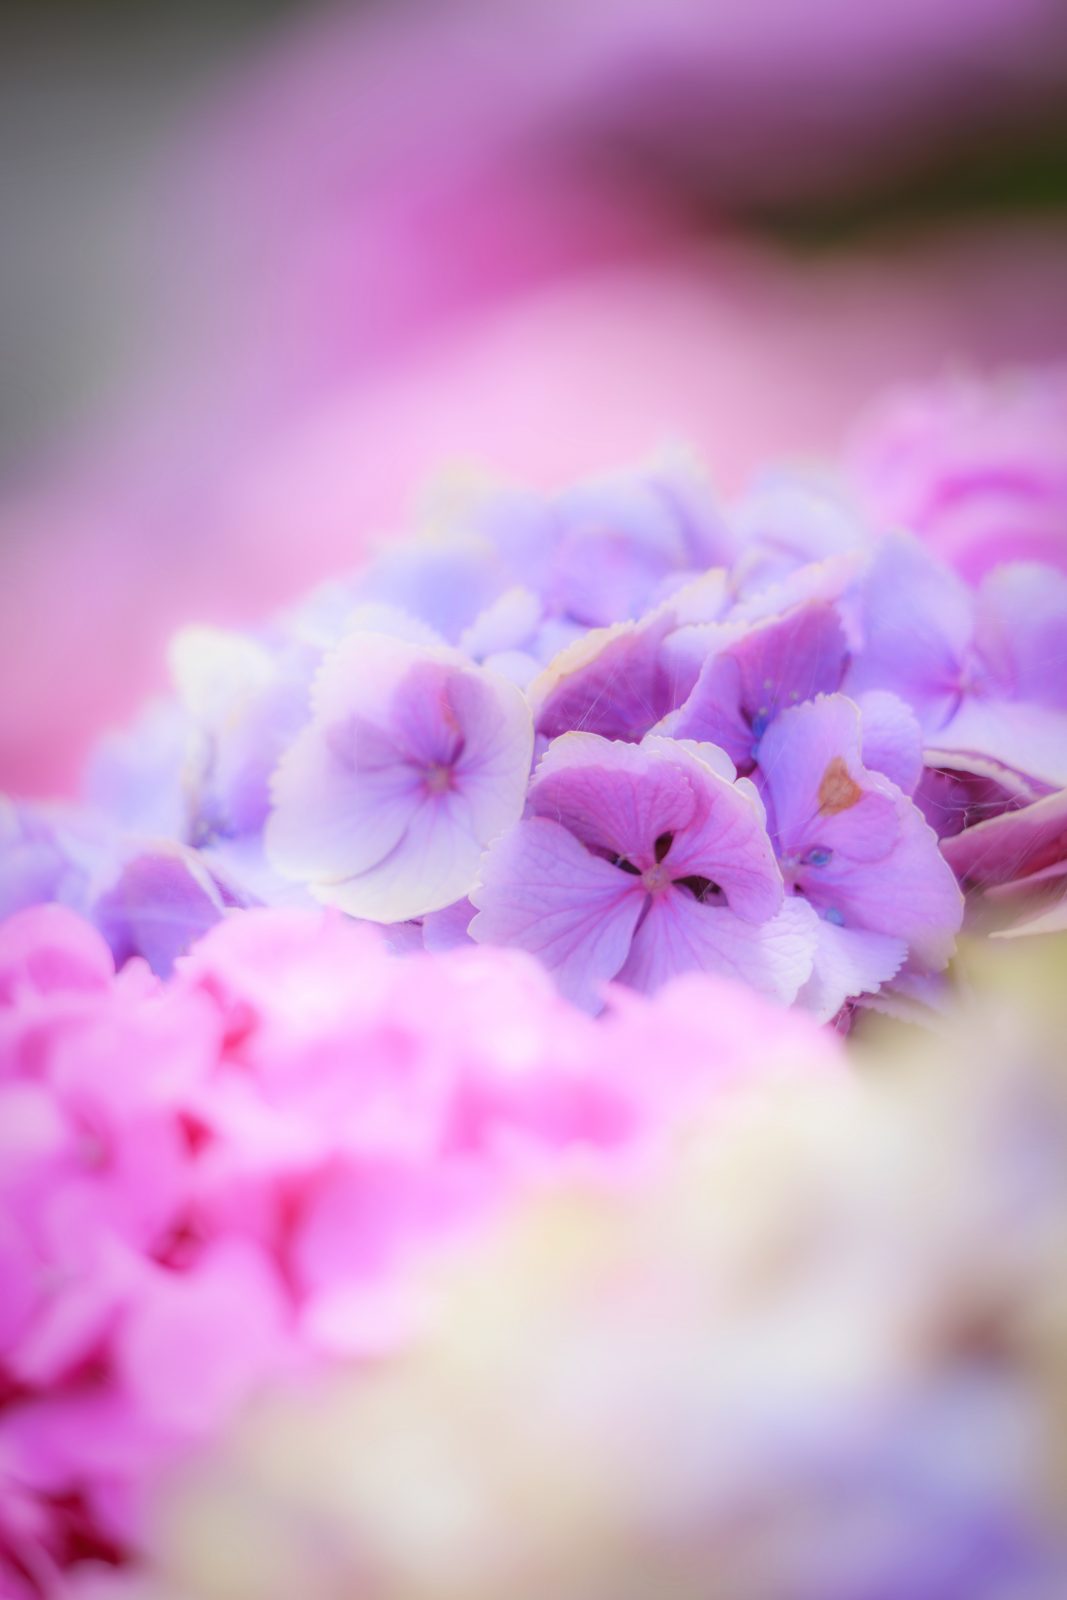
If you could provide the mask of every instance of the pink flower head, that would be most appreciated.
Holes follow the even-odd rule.
[[[1061,366],[1035,369],[995,381],[956,380],[894,397],[867,423],[852,452],[852,474],[873,514],[884,522],[908,527],[966,578],[976,582],[1003,562],[1024,560],[1052,564],[1067,572],[1067,369]]]
[[[894,977],[907,959],[920,971],[939,970],[948,962],[962,918],[963,901],[952,872],[940,855],[936,837],[915,806],[886,776],[863,765],[861,713],[855,703],[842,695],[830,695],[783,712],[767,731],[762,745],[760,771],[769,820],[786,884],[818,914],[818,946],[813,977],[801,998],[821,1015],[831,1017],[847,997],[873,990]]]
[[[604,984],[613,978],[649,992],[677,973],[698,969],[742,977],[763,993],[789,1002],[811,969],[808,938],[792,908],[783,908],[783,889],[755,791],[733,782],[734,770],[719,750],[651,736],[635,747],[590,734],[570,733],[553,742],[534,775],[526,818],[491,846],[471,898],[479,912],[469,929],[476,940],[530,949],[554,972],[563,992],[585,1008],[598,1009]]]
[[[330,656],[314,684],[312,721],[285,754],[273,781],[273,805],[266,829],[267,858],[281,875],[306,884],[316,899],[377,922],[402,921],[449,905],[469,891],[484,847],[521,815],[532,754],[533,729],[529,710],[519,689],[447,648],[432,648],[373,633],[356,633]]]

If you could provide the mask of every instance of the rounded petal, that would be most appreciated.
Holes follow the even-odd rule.
[[[699,747],[687,741],[675,741],[652,735],[641,748],[689,776],[696,802],[693,818],[675,836],[663,861],[673,880],[692,876],[711,879],[725,892],[731,911],[745,921],[760,922],[774,916],[783,902],[782,878],[767,831],[762,803],[747,789],[730,782],[719,768],[720,755],[714,767],[699,757]]]
[[[907,956],[907,945],[904,939],[859,928],[845,928],[815,917],[816,939],[813,970],[797,997],[798,1005],[824,1023],[832,1019],[848,999],[867,993],[876,993],[882,985],[895,977]]]
[[[300,881],[319,880],[334,881],[364,871],[382,861],[397,845],[417,811],[424,792],[419,772],[398,758],[372,766],[358,766],[363,739],[357,731],[346,745],[327,736],[317,724],[306,729],[286,752],[272,780],[272,809],[265,827],[264,842],[268,861],[282,876]],[[381,743],[370,730],[366,744],[373,744],[377,756]]]
[[[535,954],[555,975],[562,993],[577,1004],[593,1012],[601,1007],[603,985],[616,975],[626,958],[645,897],[636,879],[589,853],[565,827],[542,817],[523,821],[497,841],[484,858],[478,884],[469,898],[478,909],[468,931],[477,942],[517,947]]]
[[[726,907],[703,905],[686,890],[674,888],[656,899],[634,937],[629,957],[619,973],[619,981],[648,993],[684,972],[703,971],[739,979],[760,993],[788,1005],[811,973],[815,940],[814,917],[804,902],[788,899],[774,918],[759,924],[744,922]]]
[[[670,758],[675,748],[669,740],[648,741],[640,746],[606,739],[595,734],[571,732],[551,743],[536,771],[529,795],[530,812],[561,824],[587,847],[630,862],[643,870],[654,865],[654,843],[664,833],[674,833],[688,825],[696,814],[697,802],[690,771],[673,759],[661,759],[664,750]]]
[[[882,540],[863,584],[861,602],[863,646],[853,661],[846,683],[847,693],[857,693],[870,689],[887,689],[901,696],[915,711],[927,732],[941,727],[956,704],[962,660],[974,630],[974,602],[963,581],[932,557],[914,538],[894,534]]]
[[[900,697],[888,691],[873,690],[857,696],[862,722],[862,762],[868,768],[882,773],[907,795],[913,795],[923,773],[923,747],[922,732],[914,712]]]
[[[939,749],[960,755],[990,759],[1041,783],[1058,788],[1067,785],[1067,710],[1025,702],[967,696],[950,722],[937,733],[935,743]]]
[[[861,759],[861,719],[858,705],[844,695],[825,696],[783,712],[767,731],[760,750],[760,766],[781,856],[799,856],[816,846],[827,848],[851,861],[878,859],[891,851],[897,835],[897,813],[903,798],[886,777],[866,770]]]

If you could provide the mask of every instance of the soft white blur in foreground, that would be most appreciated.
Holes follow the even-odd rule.
[[[862,1042],[851,1078],[819,1076],[740,1097],[715,1125],[693,1133],[671,1167],[637,1194],[577,1188],[538,1197],[481,1256],[447,1277],[436,1324],[411,1353],[313,1392],[278,1398],[249,1417],[225,1450],[176,1484],[160,1518],[170,1580],[184,1600],[527,1600],[720,1600],[851,1600],[872,1595],[920,1600],[1052,1600],[1063,1593],[1067,1497],[1067,1289],[1067,1088],[1063,1068],[1062,940],[1025,951],[969,954],[970,1000],[937,1036],[888,1027]]]

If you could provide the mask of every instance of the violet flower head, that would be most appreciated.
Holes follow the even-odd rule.
[[[783,906],[783,889],[758,798],[749,784],[735,784],[733,769],[721,751],[651,735],[638,746],[572,732],[553,742],[534,774],[526,817],[490,847],[471,898],[478,910],[469,930],[477,941],[515,946],[533,952],[553,971],[564,994],[587,1009],[599,1009],[604,984],[613,979],[649,992],[676,974],[697,969],[739,977],[767,995],[789,1002],[811,970],[811,933],[799,907]]]
[[[447,648],[435,649],[372,633],[356,633],[328,658],[313,687],[313,719],[285,754],[274,777],[272,809],[265,835],[268,860],[281,875],[306,884],[317,900],[374,921],[395,922],[440,909],[463,897],[474,882],[482,850],[521,815],[532,756],[533,728],[529,710],[519,689]]]
[[[919,973],[940,970],[949,960],[962,919],[963,899],[951,869],[940,854],[936,837],[913,802],[886,776],[863,765],[861,714],[854,701],[833,694],[783,712],[768,730],[761,751],[760,773],[772,833],[787,887],[818,914],[818,944],[812,978],[801,1000],[825,1018],[834,1015],[846,998],[875,990],[893,978],[907,961]]]

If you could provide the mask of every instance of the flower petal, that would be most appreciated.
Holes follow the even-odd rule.
[[[310,891],[320,903],[339,908],[351,916],[381,923],[402,922],[443,908],[463,897],[474,883],[485,842],[479,835],[473,808],[461,792],[424,796],[407,822],[402,837],[386,856],[360,873],[338,880],[311,882]]]
[[[891,851],[897,835],[897,812],[903,797],[882,774],[868,772],[860,758],[861,724],[859,707],[844,695],[824,696],[786,711],[768,728],[760,750],[760,773],[770,800],[770,808],[781,856],[800,856],[817,847],[845,856],[849,861],[877,859]]]
[[[691,971],[711,972],[741,980],[759,992],[788,1005],[811,972],[815,943],[814,916],[802,900],[788,899],[774,918],[759,924],[745,922],[726,907],[703,905],[686,890],[674,888],[655,899],[634,938],[628,959],[618,975],[619,981],[645,992],[652,992],[674,976]]]
[[[268,861],[282,876],[302,881],[318,879],[333,881],[364,871],[383,860],[395,848],[416,813],[425,793],[420,775],[393,750],[391,762],[375,729],[352,731],[345,742],[324,736],[323,730],[313,725],[300,734],[283,757],[272,779],[272,810],[265,826],[265,848]],[[362,746],[370,746],[377,763],[371,767]]]
[[[1058,788],[1067,785],[1067,711],[1025,702],[985,699],[968,695],[948,724],[937,733],[935,742],[939,749],[965,755],[990,758],[1035,780]]]
[[[905,939],[860,928],[841,927],[821,918],[816,918],[816,941],[813,970],[797,997],[798,1005],[824,1023],[833,1018],[847,999],[867,993],[876,993],[882,985],[895,977],[908,954]]]
[[[1062,790],[1025,807],[979,823],[942,842],[942,852],[962,880],[972,885],[984,887],[1030,876],[1067,859],[1067,790]]]
[[[708,878],[724,891],[732,912],[746,921],[761,922],[775,915],[783,899],[782,879],[766,828],[765,817],[759,800],[699,758],[693,745],[652,735],[645,740],[641,749],[688,775],[696,802],[693,818],[676,834],[663,861],[673,880],[688,877]]]
[[[648,744],[639,746],[586,733],[566,733],[551,744],[537,768],[528,798],[532,814],[557,821],[590,849],[623,859],[642,870],[654,865],[654,843],[662,834],[675,833],[689,824],[698,808],[689,771],[676,761],[659,759]],[[671,741],[657,741],[671,755]]]
[[[988,575],[980,588],[977,605],[976,645],[983,661],[1005,696],[1067,710],[1067,577],[1053,567],[1034,562],[1012,562],[999,567]]]
[[[872,690],[857,696],[862,726],[862,759],[864,766],[885,775],[907,795],[913,795],[923,773],[923,745],[922,732],[914,712],[900,697],[888,691]]]
[[[853,661],[845,686],[851,695],[870,689],[889,689],[911,705],[927,732],[941,728],[957,701],[962,660],[973,630],[973,600],[964,583],[947,568],[941,565],[912,537],[894,534],[882,540],[863,584],[861,603],[863,647]]]
[[[663,650],[663,643],[674,624],[674,614],[662,609],[637,623],[628,622],[593,630],[557,655],[528,689],[537,730],[551,737],[573,730],[598,733],[607,738],[636,741],[683,700],[693,681]]]
[[[477,942],[517,947],[533,953],[555,974],[561,991],[575,1003],[593,1012],[601,1007],[603,983],[614,977],[625,959],[646,897],[637,880],[589,853],[567,829],[542,817],[521,822],[493,844],[483,860],[480,881],[469,897],[478,910],[468,932]]]

